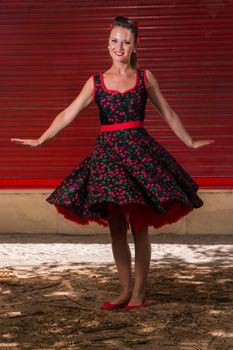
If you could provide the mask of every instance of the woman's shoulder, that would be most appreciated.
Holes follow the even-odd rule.
[[[156,86],[158,85],[157,80],[155,76],[152,71],[146,68],[143,68],[143,71],[144,81],[148,91],[151,86]]]
[[[139,69],[143,71],[147,76],[148,77],[152,76],[154,74],[151,72],[152,71],[148,69],[143,67],[139,67]]]
[[[141,71],[144,76],[144,78],[145,78],[149,81],[151,81],[154,77],[154,75],[151,70],[148,69],[143,67],[140,67],[138,68],[140,72]]]
[[[146,68],[144,70],[144,74],[147,80],[148,84],[153,81],[156,81],[156,78],[152,71]]]

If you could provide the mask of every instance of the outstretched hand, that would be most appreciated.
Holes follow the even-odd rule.
[[[40,144],[38,139],[23,139],[11,138],[13,139],[9,139],[13,142],[25,145],[28,145],[32,147],[37,147],[41,146],[41,142]]]
[[[194,141],[193,139],[192,144],[190,147],[190,148],[194,148],[194,149],[198,148],[202,148],[203,147],[214,143],[216,141],[214,140],[198,140]]]

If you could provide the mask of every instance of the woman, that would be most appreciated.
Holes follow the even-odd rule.
[[[182,142],[191,148],[197,149],[213,143],[215,140],[193,140],[184,127],[179,118],[169,105],[160,90],[156,79],[150,70],[137,68],[137,55],[138,29],[136,23],[128,18],[116,16],[111,27],[108,45],[109,53],[112,59],[112,66],[104,73],[97,73],[89,77],[76,99],[63,111],[56,117],[48,129],[37,139],[10,139],[17,143],[37,147],[45,143],[74,120],[81,111],[89,106],[92,102],[96,102],[100,110],[101,131],[96,140],[96,144],[92,153],[79,164],[74,169],[50,195],[47,200],[50,204],[54,204],[58,211],[68,219],[85,225],[90,221],[95,221],[101,225],[109,226],[113,253],[122,289],[121,293],[115,298],[101,305],[102,309],[112,310],[122,308],[126,310],[143,308],[149,305],[145,291],[151,257],[151,248],[148,231],[148,226],[160,227],[165,224],[175,222],[195,208],[201,207],[203,203],[196,193],[198,189],[197,184],[164,147],[154,140],[143,126],[145,108],[147,97],[156,109]],[[135,281],[133,285],[131,265],[131,254],[127,239],[127,230],[130,224],[135,244]]]

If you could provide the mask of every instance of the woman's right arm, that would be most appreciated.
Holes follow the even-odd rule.
[[[71,104],[67,106],[64,110],[57,115],[49,127],[37,140],[19,139],[11,139],[11,141],[15,141],[22,144],[26,145],[35,146],[39,146],[45,143],[59,133],[63,129],[73,121],[82,110],[86,108],[91,104],[92,100],[94,86],[93,81],[92,75],[86,82],[83,87],[79,94]]]

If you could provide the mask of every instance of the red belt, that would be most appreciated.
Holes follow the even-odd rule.
[[[144,121],[140,121],[139,120],[135,121],[132,121],[120,123],[107,125],[101,125],[100,131],[102,132],[107,131],[111,131],[124,129],[138,127],[144,127]]]

